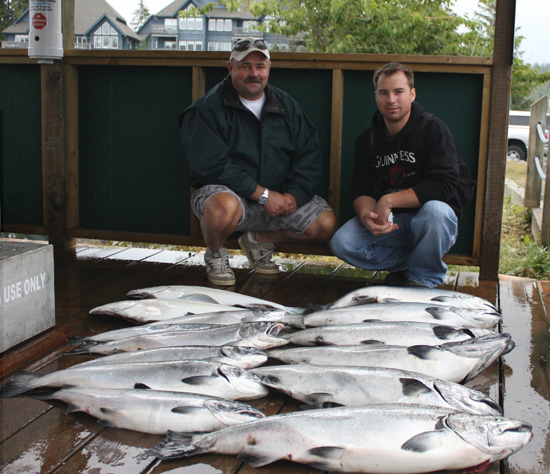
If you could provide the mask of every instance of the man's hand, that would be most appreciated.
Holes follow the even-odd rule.
[[[360,196],[353,202],[355,211],[362,223],[372,234],[376,236],[388,234],[398,229],[398,225],[388,222],[388,217],[391,211],[391,208],[387,207],[382,199],[378,202],[368,196]]]
[[[275,217],[281,215],[286,214],[286,208],[288,207],[287,198],[283,195],[277,192],[270,190],[267,204],[264,205],[265,210],[271,217]]]

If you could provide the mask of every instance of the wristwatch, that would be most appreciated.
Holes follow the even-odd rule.
[[[269,194],[269,190],[266,188],[264,188],[264,190],[258,201],[260,205],[266,205],[268,201]]]

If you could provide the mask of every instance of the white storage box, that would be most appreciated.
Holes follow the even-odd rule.
[[[53,246],[45,244],[5,241],[0,240],[0,353],[54,326],[55,320],[54,273],[53,258]]]

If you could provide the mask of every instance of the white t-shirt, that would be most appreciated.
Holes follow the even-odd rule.
[[[265,93],[264,95],[263,93],[261,98],[253,101],[245,99],[241,96],[239,96],[240,99],[244,106],[248,109],[260,120],[261,114],[262,109],[265,102]]]

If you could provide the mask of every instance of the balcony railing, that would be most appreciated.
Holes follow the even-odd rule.
[[[5,41],[4,40],[1,44],[2,49],[3,48],[12,49],[28,49],[30,43],[26,42]]]
[[[152,27],[152,33],[155,34],[162,34],[177,35],[178,30],[177,26],[169,26],[157,25]]]
[[[233,35],[235,38],[252,37],[259,38],[263,38],[264,36],[264,32],[247,28],[240,27],[236,27],[234,28],[233,29]]]

